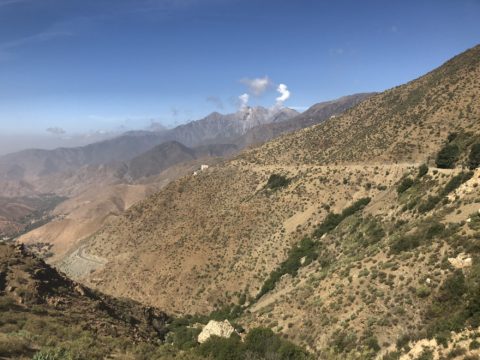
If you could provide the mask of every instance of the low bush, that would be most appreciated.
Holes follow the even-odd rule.
[[[332,336],[330,341],[330,345],[337,353],[341,353],[350,352],[356,348],[357,344],[357,337],[354,332],[350,332],[343,330],[337,330]]]
[[[420,241],[418,237],[414,235],[406,235],[396,239],[391,243],[390,248],[391,253],[396,254],[398,254],[404,251],[408,251],[414,249],[420,245]]]
[[[288,274],[295,276],[302,265],[302,259],[304,259],[303,265],[309,264],[318,257],[316,243],[309,238],[304,238],[300,243],[290,250],[289,254],[286,260],[280,264],[276,270],[272,271],[268,279],[266,280],[257,296],[258,299],[268,292],[274,289],[275,285],[283,275]]]
[[[269,178],[266,185],[266,188],[273,190],[288,186],[291,180],[282,175],[276,174],[272,174]]]
[[[400,194],[404,193],[407,190],[411,187],[413,186],[414,182],[410,177],[405,177],[400,183],[397,188],[397,193]]]
[[[424,177],[428,172],[429,168],[427,164],[423,164],[419,167],[417,177],[420,178]]]
[[[353,203],[352,205],[346,208],[339,214],[333,213],[329,213],[321,224],[314,230],[313,236],[318,238],[324,235],[324,234],[333,230],[347,217],[352,215],[361,210],[371,202],[371,198],[367,197],[366,198],[362,198]]]
[[[445,186],[442,192],[442,195],[446,195],[452,192],[465,182],[471,179],[473,175],[473,172],[469,171],[471,172],[462,172],[451,178],[447,184]]]
[[[261,359],[296,360],[306,360],[311,358],[307,352],[292,343],[282,339],[270,329],[264,328],[254,328],[246,336],[243,343],[238,335],[233,335],[228,339],[212,337],[198,348],[198,353],[213,360],[228,360]]]

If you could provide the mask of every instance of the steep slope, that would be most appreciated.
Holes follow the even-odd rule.
[[[66,357],[70,350],[76,352],[84,358],[100,358],[122,349],[118,344],[118,340],[133,347],[135,342],[155,344],[161,341],[167,332],[166,327],[169,317],[157,309],[142,306],[132,301],[115,299],[84,287],[70,280],[28,252],[21,246],[14,247],[0,243],[0,306],[1,310],[0,325],[0,357],[5,358],[29,358],[43,346],[47,347],[57,343],[67,350],[62,355]]]
[[[133,183],[112,184],[91,186],[84,191],[64,201],[48,214],[49,222],[43,225],[35,228],[20,236],[16,240],[27,245],[31,249],[40,254],[51,264],[56,262],[80,242],[99,230],[108,219],[118,216],[134,204],[142,200],[146,197],[158,191],[172,181],[186,174],[195,172],[205,160],[201,159],[172,166],[154,176],[139,179]],[[208,158],[207,164],[215,164],[216,160]]]
[[[0,239],[4,238],[8,238],[18,233],[27,231],[44,223],[49,220],[49,213],[56,205],[65,200],[65,198],[60,197],[50,194],[45,194],[41,196],[27,197],[16,197],[10,198],[0,197]]]
[[[475,240],[479,236],[472,213],[478,211],[479,173],[464,174],[458,169],[435,169],[417,176],[419,164],[426,162],[431,166],[439,150],[447,144],[458,148],[458,166],[464,166],[474,143],[480,142],[480,102],[476,100],[480,94],[480,47],[475,47],[418,80],[371,97],[346,113],[309,128],[292,133],[240,155],[231,161],[209,169],[198,176],[188,176],[171,184],[157,194],[133,207],[82,244],[83,255],[103,257],[107,265],[91,273],[77,274],[83,281],[108,293],[129,297],[177,312],[206,312],[226,303],[233,303],[250,298],[252,317],[245,315],[244,320],[252,324],[260,323],[271,327],[319,352],[326,348],[341,353],[353,351],[384,351],[409,329],[413,338],[421,339],[421,327],[431,329],[422,336],[444,334],[428,317],[429,306],[443,306],[445,282],[456,273],[447,260],[463,251],[472,256],[477,255]],[[464,324],[475,324],[471,318],[462,318],[457,328],[445,327],[441,314],[433,316],[445,329],[460,330]],[[349,208],[358,200],[367,198],[368,206]],[[475,275],[464,273],[465,281],[476,281]],[[464,303],[453,298],[460,313]],[[296,244],[301,244],[299,250],[289,251]],[[306,236],[314,240],[299,243]],[[402,177],[412,178],[403,185]]]
[[[128,299],[117,299],[87,288],[69,279],[37,258],[22,246],[0,245],[0,359],[68,359],[91,360],[116,359],[201,360],[225,357],[224,349],[228,348],[228,359],[271,358],[282,360],[307,360],[312,359],[306,351],[279,337],[268,329],[250,329],[248,334],[243,330],[243,341],[236,332],[229,339],[210,337],[200,345],[196,339],[209,320],[221,318],[226,315],[219,312],[205,316],[173,318],[158,309],[144,306]]]

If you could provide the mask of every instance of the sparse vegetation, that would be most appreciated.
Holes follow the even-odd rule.
[[[352,215],[358,211],[362,210],[366,206],[370,203],[371,199],[369,198],[361,198],[354,203],[350,206],[346,208],[339,214],[331,213],[327,214],[325,220],[314,230],[313,236],[318,238],[322,236],[326,233],[334,229],[347,217]]]

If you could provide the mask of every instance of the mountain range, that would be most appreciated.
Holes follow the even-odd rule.
[[[353,351],[372,355],[419,354],[432,336],[445,343],[444,349],[434,346],[431,351],[441,355],[453,350],[463,331],[476,324],[477,311],[470,305],[477,293],[478,213],[480,174],[478,169],[469,172],[465,169],[480,138],[479,105],[480,47],[475,47],[449,61],[439,68],[409,83],[372,96],[340,115],[331,117],[317,125],[289,133],[209,168],[197,176],[188,175],[171,182],[160,191],[133,206],[120,216],[112,219],[56,265],[88,285],[115,296],[126,297],[164,309],[170,313],[208,313],[227,305],[241,304],[246,311],[236,319],[250,327],[269,327],[318,354],[337,353],[340,359]],[[438,157],[442,151],[454,151],[453,165],[444,166]],[[471,284],[455,292],[450,286],[458,281]],[[454,310],[455,322],[450,323],[448,307]],[[469,350],[466,342],[462,344],[465,355]]]
[[[355,95],[312,107],[303,114],[272,115],[272,110],[246,108],[232,115],[213,114],[204,119],[165,132],[125,134],[116,144],[141,139],[133,148],[150,147],[137,153],[121,150],[122,156],[103,163],[87,160],[80,149],[57,152],[52,163],[34,157],[31,152],[10,155],[1,159],[6,181],[32,181],[32,186],[63,183],[57,195],[71,195],[51,210],[52,221],[15,239],[29,249],[0,246],[0,305],[17,316],[14,309],[50,320],[62,315],[67,323],[75,323],[69,304],[86,301],[80,310],[99,309],[98,318],[123,334],[132,324],[141,327],[145,358],[282,359],[477,359],[480,355],[480,261],[480,101],[480,46],[475,46],[418,79],[380,93]],[[231,321],[239,333],[227,339],[215,338],[203,345],[196,344],[199,330],[210,319]],[[127,356],[128,350],[102,343],[91,347],[103,350],[102,357]],[[138,317],[139,303],[158,316],[156,330],[149,328],[153,321]],[[44,272],[61,296],[42,296]],[[25,309],[30,300],[59,307]],[[39,255],[64,274],[60,276],[50,266],[36,259]],[[90,332],[95,319],[88,317],[83,327]],[[34,158],[37,162],[32,171],[26,167]],[[273,355],[260,352],[275,347]],[[10,336],[20,328],[9,326]],[[158,339],[157,347],[151,347],[151,339]],[[21,330],[38,333],[32,326]],[[129,299],[124,307],[117,299]],[[61,347],[61,341],[54,337],[53,343]],[[118,314],[118,308],[133,315]],[[46,342],[39,342],[47,352]]]

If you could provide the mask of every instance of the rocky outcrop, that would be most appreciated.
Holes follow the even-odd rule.
[[[453,267],[457,269],[461,269],[469,267],[473,266],[472,265],[472,258],[468,256],[465,254],[461,253],[455,258],[448,258],[448,260]]]
[[[201,333],[199,334],[198,339],[198,343],[203,343],[207,341],[211,336],[216,336],[225,338],[229,338],[235,330],[228,320],[224,320],[223,322],[219,321],[211,320],[203,329]]]

